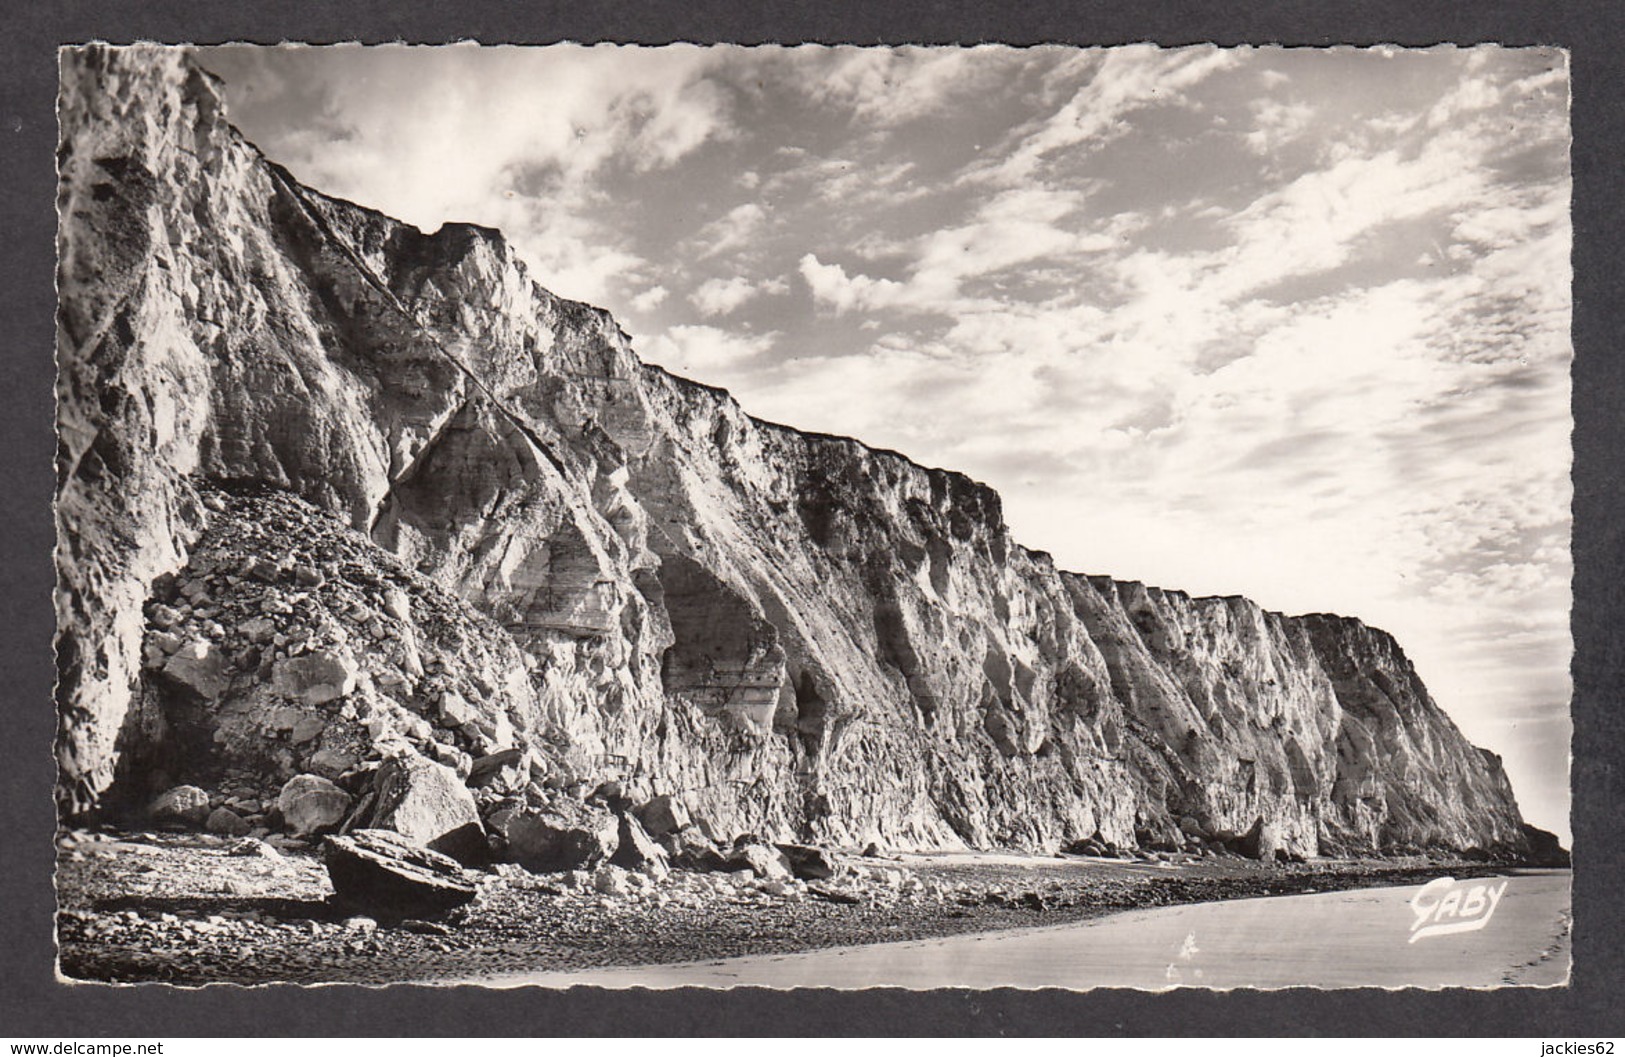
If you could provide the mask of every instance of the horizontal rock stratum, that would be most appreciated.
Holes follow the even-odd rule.
[[[1053,847],[1091,836],[1126,847],[1251,837],[1298,854],[1423,849],[1524,850],[1520,814],[1497,757],[1470,745],[1432,699],[1394,639],[1351,618],[1271,614],[1244,598],[1204,598],[1065,571],[1009,539],[997,494],[973,480],[844,438],[805,433],[751,418],[725,393],[641,363],[612,317],[537,286],[496,231],[452,223],[431,234],[302,186],[229,126],[216,81],[174,49],[93,47],[63,53],[61,102],[58,572],[60,805],[68,816],[155,792],[144,784],[225,766],[277,778],[336,769],[406,744],[467,776],[474,756],[522,748],[554,789],[621,782],[630,801],[668,795],[715,834],[898,847]]]

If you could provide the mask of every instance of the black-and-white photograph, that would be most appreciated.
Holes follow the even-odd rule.
[[[509,987],[1030,988],[1554,987],[1570,978],[1571,196],[1568,54],[1553,47],[460,46],[70,46],[59,53],[56,549],[58,975],[97,984],[427,983]]]

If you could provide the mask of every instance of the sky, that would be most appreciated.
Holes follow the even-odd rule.
[[[1204,594],[1245,594],[1273,611],[1345,613],[1394,633],[1439,702],[1473,741],[1502,754],[1527,818],[1568,840],[1570,201],[1567,57],[1556,49],[759,48],[461,47],[203,48],[202,62],[225,79],[231,120],[304,183],[432,230],[449,219],[502,228],[543,287],[612,310],[643,359],[732,392],[751,414],[802,428],[846,435],[978,478],[1000,490],[1014,538],[1067,568]]]

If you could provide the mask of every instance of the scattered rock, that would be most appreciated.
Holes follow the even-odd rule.
[[[369,829],[356,831],[347,836],[328,837],[323,844],[323,858],[338,901],[377,918],[391,919],[436,917],[473,900],[478,888],[454,859],[414,844],[396,832]]]
[[[277,803],[286,827],[294,836],[307,836],[335,827],[343,820],[351,805],[351,797],[327,779],[313,774],[302,774],[288,780],[280,792]]]
[[[769,845],[752,843],[736,848],[728,858],[729,865],[738,868],[742,867],[750,870],[755,877],[768,880],[789,880],[794,876],[791,863],[786,854],[777,848]]]
[[[243,836],[250,832],[251,827],[248,822],[230,808],[222,806],[214,810],[207,818],[206,827],[208,831],[227,836]]]
[[[509,858],[534,872],[552,872],[590,868],[612,857],[618,849],[620,822],[612,812],[590,805],[562,801],[550,809],[527,809],[516,812],[508,818],[503,827]]]
[[[267,617],[261,616],[252,618],[239,624],[238,631],[252,643],[263,645],[271,642],[277,630],[276,623]]]
[[[330,749],[321,749],[312,755],[308,763],[309,770],[324,777],[336,779],[351,770],[355,765],[356,761],[354,757],[348,754]]]
[[[437,762],[450,768],[466,783],[472,771],[472,761],[468,754],[453,746],[440,741],[430,739],[427,744],[425,751]],[[495,787],[502,788],[501,782],[492,782]]]
[[[260,839],[250,837],[236,843],[229,851],[229,855],[239,857],[253,857],[274,860],[279,860],[283,857],[278,850]]]
[[[691,820],[688,810],[682,802],[669,795],[655,797],[637,809],[635,813],[648,834],[658,840],[681,830],[690,825]]]
[[[658,877],[669,870],[668,853],[651,838],[637,818],[631,815],[621,815],[619,821],[618,845],[610,861],[614,864],[630,870],[644,870]]]
[[[287,732],[292,730],[306,714],[301,709],[290,706],[280,706],[271,709],[265,713],[264,724],[267,729],[280,732]]]
[[[165,676],[192,691],[207,702],[218,699],[229,687],[229,676],[226,659],[218,646],[212,642],[197,640],[182,646],[169,656],[162,669]]]
[[[462,695],[453,691],[446,691],[441,696],[439,704],[439,716],[449,726],[460,728],[481,718],[479,710],[465,699]]]
[[[611,780],[599,784],[589,796],[589,800],[603,805],[618,813],[629,811],[632,805],[626,794],[624,783],[618,780]]]
[[[661,841],[669,854],[672,865],[689,870],[702,871],[725,870],[729,868],[728,859],[712,841],[696,826],[691,824],[674,833],[669,834]]]
[[[451,934],[451,930],[444,925],[438,923],[416,919],[408,919],[401,922],[399,927],[405,931],[425,935],[447,936]]]
[[[619,896],[626,896],[630,890],[626,873],[618,867],[611,865],[606,865],[599,868],[595,873],[593,879],[593,889],[602,895]]]
[[[412,841],[470,866],[482,863],[487,859],[487,840],[473,796],[452,769],[416,754],[393,757],[380,767],[374,782],[377,795],[371,827],[396,831]]]
[[[835,878],[840,872],[840,865],[832,853],[814,846],[782,843],[776,846],[787,858],[792,872],[796,878],[803,880],[825,880]]]
[[[208,793],[196,786],[182,785],[170,789],[157,797],[148,808],[148,816],[155,825],[185,825],[194,826],[203,824],[210,814],[210,799]]]
[[[469,785],[477,788],[489,786],[499,788],[503,791],[515,791],[521,788],[528,782],[529,774],[527,752],[519,748],[512,748],[482,757],[471,762],[467,780]]]
[[[320,736],[327,729],[327,721],[319,716],[308,715],[299,719],[290,729],[289,740],[295,744],[303,744],[313,740]]]
[[[821,886],[809,886],[807,889],[808,893],[818,898],[831,903],[843,905],[856,905],[862,902],[861,897],[853,893],[838,889]]]
[[[384,611],[390,616],[399,621],[406,622],[411,621],[411,609],[410,598],[406,592],[397,587],[391,587],[384,593],[383,604]]]
[[[320,705],[343,697],[354,691],[360,672],[359,665],[347,649],[327,648],[278,661],[273,670],[272,686],[275,691],[285,696],[299,699],[310,705]]]

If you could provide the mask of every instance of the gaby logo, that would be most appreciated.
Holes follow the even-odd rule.
[[[1450,877],[1439,877],[1424,886],[1411,898],[1410,905],[1415,917],[1411,927],[1410,944],[1424,937],[1480,930],[1488,924],[1509,883],[1503,879],[1498,886],[1486,881],[1476,882],[1458,881]]]

